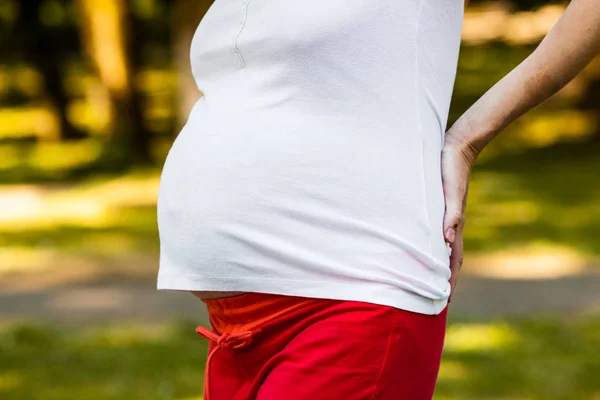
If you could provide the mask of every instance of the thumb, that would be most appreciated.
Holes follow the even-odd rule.
[[[454,243],[457,231],[463,220],[464,216],[464,202],[463,200],[465,193],[457,187],[454,187],[450,190],[446,190],[445,199],[445,204],[446,204],[443,222],[444,238],[450,243]]]
[[[444,218],[444,236],[446,240],[451,243],[454,243],[457,230],[462,220],[462,210],[455,206],[450,207],[452,208],[447,208]]]
[[[464,152],[456,149],[450,145],[450,141],[447,141],[442,152],[442,181],[445,204],[445,210],[443,222],[443,231],[445,240],[450,243],[454,243],[457,231],[462,225],[464,217],[464,210],[466,206],[466,201],[470,171],[472,164],[472,160],[464,156]]]

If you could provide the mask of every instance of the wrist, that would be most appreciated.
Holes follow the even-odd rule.
[[[503,118],[500,118],[489,111],[491,104],[486,105],[487,98],[480,98],[477,102],[472,105],[466,112],[462,114],[446,133],[446,139],[453,146],[477,156],[503,128]]]
[[[448,151],[449,150],[460,153],[470,165],[473,165],[476,159],[483,149],[491,139],[488,140],[484,138],[490,137],[481,129],[477,129],[473,122],[468,120],[467,116],[463,114],[452,126],[445,134],[444,146],[444,150]]]

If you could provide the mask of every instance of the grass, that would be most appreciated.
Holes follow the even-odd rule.
[[[596,149],[590,150],[586,142],[572,142],[536,149],[483,157],[473,172],[466,215],[465,246],[468,262],[470,254],[500,254],[519,253],[524,249],[526,253],[548,255],[553,248],[582,260],[581,265],[597,265],[600,256],[600,213],[600,186],[595,184],[600,165]],[[157,255],[159,245],[155,208],[160,169],[137,170],[118,176],[102,175],[77,182],[65,182],[58,184],[36,184],[0,187],[0,245],[5,251],[0,257],[1,270],[16,270],[19,265],[54,254],[59,256],[110,257],[117,259],[138,254]],[[563,264],[571,261],[557,260]]]
[[[202,388],[202,376],[206,353],[206,342],[194,333],[195,324],[183,321],[175,321],[163,326],[125,325],[79,328],[27,324],[0,327],[0,398],[14,400],[80,400],[105,400],[154,399],[199,400]],[[436,400],[549,400],[600,399],[600,389],[600,314],[568,320],[541,317],[524,320],[497,321],[484,324],[450,321],[436,395]]]
[[[467,209],[465,247],[471,251],[488,251],[505,249],[537,241],[543,241],[575,249],[581,253],[593,257],[600,257],[600,242],[596,239],[600,233],[600,187],[596,184],[600,163],[596,149],[589,150],[587,143],[565,143],[547,148],[531,149],[521,154],[506,155],[488,160],[478,165],[472,176]]]
[[[177,322],[165,327],[159,327],[123,325],[100,328],[70,329],[36,325],[22,325],[1,329],[0,398],[15,400],[124,399],[187,399],[198,398],[202,385],[202,373],[206,352],[205,344],[194,332],[195,327],[189,323]]]
[[[468,400],[473,399],[549,400],[600,399],[600,384],[596,378],[600,373],[600,319],[598,315],[569,321],[542,317],[485,324],[450,324],[436,398]]]

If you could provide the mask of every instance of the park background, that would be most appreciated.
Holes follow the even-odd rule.
[[[210,3],[204,0],[0,0],[0,399],[157,399],[200,400],[206,342],[193,331],[198,324],[207,324],[203,304],[185,293],[155,291],[158,251],[155,205],[161,165],[193,102],[200,96],[189,71],[189,43],[197,25]],[[435,400],[489,400],[600,400],[600,60],[598,56],[581,74],[556,95],[515,122],[483,152],[473,172],[466,217],[465,264],[449,316],[449,327]],[[565,1],[472,1],[466,10],[458,72],[448,127],[472,103],[507,72],[529,55],[565,9]]]

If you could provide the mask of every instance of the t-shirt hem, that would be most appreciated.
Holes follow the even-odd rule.
[[[317,298],[351,301],[359,301],[389,306],[417,313],[431,315],[437,315],[445,309],[448,299],[433,300],[397,287],[374,282],[348,281],[344,282],[291,280],[271,278],[209,277],[197,275],[159,273],[157,283],[157,290],[194,291],[240,291]]]

